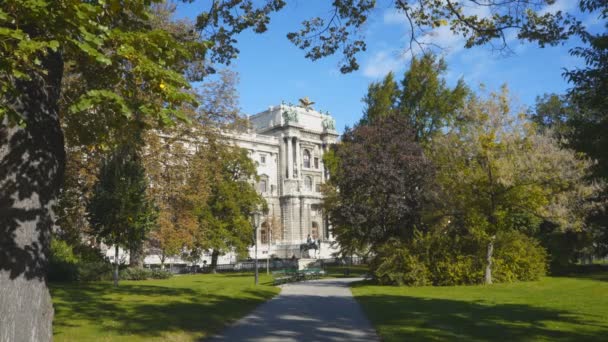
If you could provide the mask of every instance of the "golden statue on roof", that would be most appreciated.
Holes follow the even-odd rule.
[[[312,109],[312,105],[316,104],[314,103],[316,102],[312,102],[307,96],[303,98],[298,99],[302,107],[308,110],[308,109]]]

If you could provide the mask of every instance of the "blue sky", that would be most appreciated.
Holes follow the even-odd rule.
[[[254,114],[283,101],[296,103],[298,98],[306,96],[316,102],[315,109],[330,112],[336,119],[339,130],[358,121],[361,116],[363,105],[361,101],[370,82],[379,80],[389,71],[395,71],[399,79],[408,66],[410,54],[404,53],[408,31],[403,15],[391,9],[390,1],[379,1],[379,5],[364,28],[368,50],[359,56],[360,70],[346,75],[340,73],[338,68],[339,56],[331,57],[313,62],[304,58],[304,52],[291,44],[286,37],[287,32],[296,31],[303,20],[315,16],[327,16],[330,8],[327,0],[307,0],[303,1],[288,1],[287,7],[272,17],[268,32],[261,35],[246,32],[238,37],[240,54],[230,67],[240,75],[239,91],[241,108],[245,114]],[[569,55],[568,50],[577,43],[571,42],[563,46],[540,48],[533,44],[523,44],[513,38],[509,45],[515,53],[505,57],[493,52],[489,46],[464,49],[461,38],[452,35],[444,26],[425,38],[444,47],[443,53],[448,64],[448,71],[445,76],[448,84],[453,84],[461,77],[474,89],[481,83],[491,90],[507,84],[519,105],[532,105],[536,96],[551,92],[563,93],[569,86],[562,76],[563,70],[581,65],[581,61]],[[177,16],[194,18],[209,2],[198,0],[191,4],[179,5]],[[576,8],[577,0],[557,0],[555,4],[543,10],[550,11],[563,10],[570,11]],[[592,17],[582,18],[593,26],[602,25]]]

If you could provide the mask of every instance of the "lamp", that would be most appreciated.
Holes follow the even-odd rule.
[[[260,225],[261,213],[258,209],[253,212],[253,228],[254,250],[254,260],[255,260],[254,264],[255,270],[254,269],[255,279],[255,285],[258,285],[259,281],[258,268],[257,245],[257,231]]]

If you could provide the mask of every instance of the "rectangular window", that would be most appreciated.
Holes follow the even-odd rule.
[[[261,164],[265,164],[266,162],[266,155],[262,154],[261,156],[260,154],[260,162]]]
[[[267,191],[267,184],[266,180],[261,180],[259,184],[260,192],[262,193],[266,193]]]
[[[314,157],[316,158],[314,158],[314,163],[315,169],[319,169],[319,158]]]

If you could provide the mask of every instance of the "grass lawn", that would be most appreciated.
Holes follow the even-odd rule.
[[[254,287],[252,274],[209,274],[176,276],[168,280],[122,281],[116,290],[110,282],[51,284],[51,292],[55,309],[54,330],[54,341],[190,341],[199,339],[219,331],[223,327],[231,322],[244,316],[258,305],[279,293],[279,288],[270,286],[271,278],[261,274],[261,286]]]
[[[354,285],[351,290],[384,341],[425,341],[430,340],[453,341],[527,341],[531,340],[558,341],[608,341],[608,273],[593,276],[567,277],[546,277],[539,281],[484,286],[430,287],[396,287],[378,286],[363,282]]]

